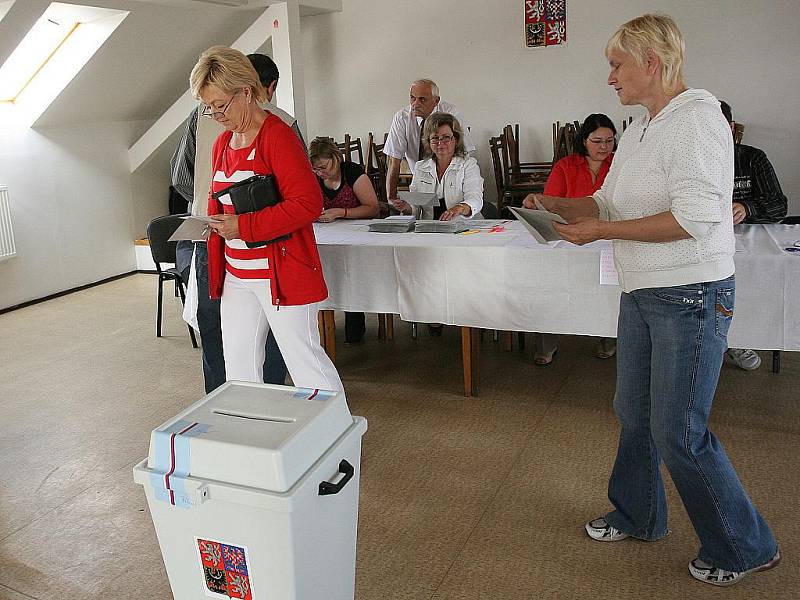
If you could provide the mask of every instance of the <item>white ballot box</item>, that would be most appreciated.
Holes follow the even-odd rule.
[[[361,438],[367,427],[366,419],[351,416],[342,392],[229,381],[151,433],[149,457],[134,467],[134,480],[144,488],[175,600],[207,598],[261,600],[353,600],[354,591]]]

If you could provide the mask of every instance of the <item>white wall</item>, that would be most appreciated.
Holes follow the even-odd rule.
[[[371,0],[343,0],[343,12],[304,18],[302,24],[304,46],[308,129],[310,137],[325,134],[339,138],[346,132],[364,138],[369,130],[382,137],[394,112],[407,102],[409,81],[426,76],[438,82],[443,98],[456,104],[471,122],[488,198],[493,198],[494,183],[487,143],[507,123],[521,123],[522,160],[548,160],[552,157],[551,122],[580,119],[592,112],[605,112],[619,123],[624,116],[641,114],[641,107],[621,107],[612,89],[606,85],[608,70],[603,52],[606,41],[621,23],[647,11],[662,10],[676,18],[687,42],[686,81],[689,86],[703,87],[732,104],[735,118],[746,124],[745,142],[763,148],[771,159],[790,202],[790,212],[800,213],[800,113],[796,106],[800,90],[800,37],[796,32],[800,17],[800,1],[780,0],[753,3],[724,0],[679,0],[657,3],[638,0],[596,1],[572,0],[568,3],[568,45],[562,48],[525,49],[522,27],[522,0],[407,0],[402,3]]]
[[[167,213],[168,166],[155,166],[141,181],[134,180],[130,174],[127,149],[137,133],[141,133],[143,123],[135,122],[38,129],[7,129],[0,131],[0,183],[7,185],[12,203],[12,217],[18,257],[0,262],[0,309],[136,269],[132,240],[144,230],[133,221],[146,222],[152,216]]]

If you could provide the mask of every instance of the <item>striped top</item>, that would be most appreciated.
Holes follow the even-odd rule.
[[[239,239],[225,240],[226,271],[231,274],[241,279],[254,280],[265,280],[270,278],[268,258],[269,252],[267,247],[249,248],[243,240]],[[212,192],[217,192],[255,175],[253,163],[255,159],[257,148],[258,135],[250,146],[240,149],[233,149],[228,146],[224,149],[220,168],[214,172],[211,185]],[[235,210],[229,195],[225,194],[218,198],[225,214],[234,214]]]

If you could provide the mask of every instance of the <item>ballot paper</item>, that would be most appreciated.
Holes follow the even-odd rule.
[[[368,228],[369,232],[388,233],[405,233],[413,230],[415,225],[415,218],[411,216],[396,215],[381,219],[370,221]]]
[[[563,224],[568,223],[562,217],[554,213],[542,210],[536,210],[523,208],[509,207],[509,209],[518,219],[538,242],[545,243],[562,239],[560,235],[554,229],[552,223],[555,222]]]
[[[188,216],[183,218],[183,223],[179,226],[168,240],[170,242],[186,240],[195,241],[206,241],[210,234],[210,227],[207,225],[215,220],[211,217],[197,216]]]
[[[438,205],[438,199],[435,193],[402,191],[398,193],[398,198],[413,206],[426,207]]]
[[[462,219],[454,219],[449,221],[431,220],[419,220],[416,222],[415,233],[444,233],[451,234],[463,232],[470,229],[468,220]]]

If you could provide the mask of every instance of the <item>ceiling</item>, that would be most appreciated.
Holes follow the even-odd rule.
[[[200,53],[213,44],[231,44],[274,0],[249,0],[245,6],[233,7],[202,0],[73,0],[73,3],[126,10],[131,12],[113,34],[36,122],[37,127],[96,121],[151,121],[159,117],[188,87],[188,76]],[[0,23],[0,65],[49,5],[51,0],[17,0]],[[306,7],[300,13],[319,12],[318,7]]]

